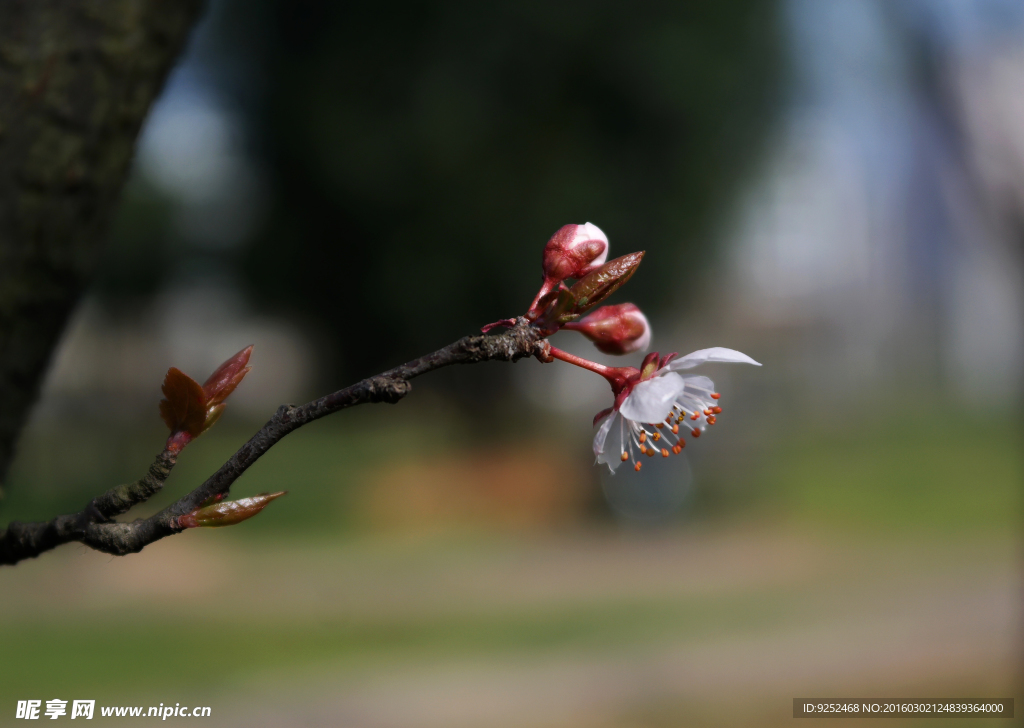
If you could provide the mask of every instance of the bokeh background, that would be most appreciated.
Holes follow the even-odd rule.
[[[562,223],[593,221],[609,234],[613,256],[645,248],[645,264],[614,300],[638,302],[653,320],[655,350],[737,347],[765,363],[762,368],[709,365],[726,409],[717,427],[667,463],[608,478],[590,463],[591,416],[609,403],[604,381],[560,362],[481,365],[429,375],[402,403],[349,410],[290,435],[235,484],[235,495],[290,490],[258,518],[231,529],[186,533],[119,560],[71,546],[0,572],[2,723],[12,721],[16,699],[94,698],[102,705],[212,705],[214,725],[477,726],[788,725],[795,697],[1021,699],[1021,363],[1024,346],[1024,7],[1013,0],[757,0],[695,4],[401,2],[377,5],[304,0],[215,0],[147,123],[99,277],[65,336],[0,501],[0,522],[51,517],[143,472],[165,437],[156,409],[163,372],[172,364],[200,379],[241,346],[254,343],[253,369],[216,428],[189,447],[152,512],[203,480],[283,402],[299,402],[440,346],[527,306],[538,285],[541,246]],[[569,331],[555,338],[567,350],[608,361]]]

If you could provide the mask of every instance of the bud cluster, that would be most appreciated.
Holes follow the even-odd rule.
[[[635,454],[651,457],[658,453],[665,458],[680,454],[685,446],[684,433],[697,439],[706,428],[715,424],[722,410],[711,380],[704,376],[679,373],[707,362],[728,362],[761,365],[742,352],[718,347],[699,350],[678,359],[676,352],[663,356],[656,352],[649,353],[638,368],[605,366],[546,344],[543,362],[558,359],[599,374],[609,383],[614,398],[613,405],[595,415],[594,426],[601,424],[593,442],[597,462],[607,464],[612,472],[620,463],[633,460],[633,470],[640,471],[641,465]],[[651,342],[651,326],[642,311],[633,303],[598,306],[632,276],[645,254],[641,251],[608,261],[608,239],[596,225],[590,224],[562,226],[548,242],[542,254],[542,286],[523,317],[547,336],[565,328],[583,334],[604,354],[623,355],[646,350]],[[505,319],[485,326],[484,333],[497,326],[513,326],[516,319]]]
[[[599,307],[591,311],[624,284],[634,273],[644,255],[643,250],[607,262],[609,247],[608,238],[600,228],[589,223],[564,225],[547,241],[542,254],[542,284],[524,317],[548,334],[564,329],[576,331],[593,341],[600,351],[611,354],[627,354],[646,349],[650,342],[651,332],[648,320],[636,305],[631,303]],[[497,326],[510,326],[515,319],[505,319],[483,327],[484,333]],[[589,316],[579,318],[590,310]]]

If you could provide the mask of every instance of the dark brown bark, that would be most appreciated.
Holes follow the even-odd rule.
[[[93,272],[99,249],[126,175],[140,126],[202,9],[203,0],[4,0],[0,5],[0,482],[7,472],[17,436],[36,397],[53,350],[73,308]]]
[[[149,518],[127,523],[112,522],[111,518],[146,500],[161,489],[176,459],[166,451],[159,456],[146,477],[134,483],[117,487],[94,499],[79,513],[63,515],[50,521],[24,524],[13,521],[0,535],[0,564],[13,564],[24,559],[34,557],[63,543],[78,541],[100,551],[117,555],[137,552],[152,542],[185,530],[178,526],[177,518],[194,510],[213,497],[228,493],[233,482],[263,454],[290,432],[327,415],[358,404],[377,402],[395,403],[411,392],[411,378],[445,366],[495,360],[514,361],[532,355],[549,362],[544,332],[520,318],[512,329],[501,335],[464,337],[451,345],[298,407],[283,405],[268,422],[223,465],[202,484],[167,508]]]

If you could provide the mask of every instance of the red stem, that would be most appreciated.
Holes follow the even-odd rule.
[[[610,379],[614,376],[614,368],[603,365],[597,363],[569,353],[552,346],[550,348],[550,355],[553,357],[599,374]]]
[[[539,317],[541,311],[535,310],[541,298],[553,290],[557,285],[558,281],[553,280],[545,277],[541,287],[535,297],[526,314],[527,318],[532,321]]]
[[[617,399],[630,383],[638,380],[640,376],[640,370],[633,367],[613,367],[605,366],[550,346],[550,356],[599,374],[608,381]]]

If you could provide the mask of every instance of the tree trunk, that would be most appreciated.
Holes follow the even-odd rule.
[[[202,0],[3,0],[0,4],[0,483],[6,474],[18,434],[39,391],[50,357],[68,318],[93,273],[103,239],[127,174],[139,129],[202,8]]]

